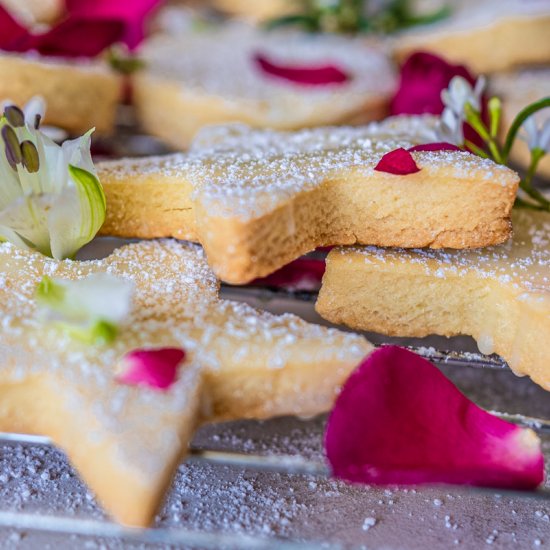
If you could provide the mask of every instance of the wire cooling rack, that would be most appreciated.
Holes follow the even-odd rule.
[[[233,532],[223,529],[207,529],[179,522],[177,526],[159,526],[148,529],[129,529],[116,524],[103,517],[90,519],[39,510],[31,513],[24,508],[14,510],[0,510],[0,528],[7,528],[13,533],[26,533],[41,532],[43,537],[68,537],[70,541],[77,537],[84,537],[88,542],[102,540],[108,549],[116,542],[124,547],[128,544],[198,548],[271,548],[292,549],[361,547],[354,542],[331,540],[323,536],[279,536],[276,528],[267,536],[254,530]],[[329,483],[330,472],[321,454],[317,453],[313,456],[277,451],[273,455],[269,449],[254,450],[234,448],[219,449],[199,441],[194,443],[186,460],[186,467],[210,467],[239,472],[241,476],[274,474],[308,487],[315,487],[320,482]],[[438,349],[423,340],[407,347],[451,372],[474,370],[499,376],[509,376],[511,372],[499,356],[486,356],[475,352]],[[306,317],[314,315],[312,306],[316,295],[314,291],[294,292],[281,289],[223,287],[222,294],[225,298],[242,300],[267,309],[296,311]],[[547,508],[550,508],[550,488],[544,488],[530,493],[487,489],[439,486],[426,489],[417,488],[419,495],[427,490],[436,506],[441,499],[436,495],[460,495],[464,498],[483,499],[501,498],[513,502],[521,501],[527,509],[531,508],[543,518],[548,518]],[[501,408],[490,412],[504,419],[534,429],[543,437],[550,435],[550,422],[548,418],[528,415]],[[46,437],[17,434],[0,434],[0,444],[28,447],[48,447],[52,444]],[[541,521],[543,535],[532,540],[535,545],[550,541],[550,520],[547,526]],[[379,520],[369,516],[361,528],[361,535],[367,535],[372,523]],[[362,493],[364,497],[381,489],[363,487],[353,489]],[[443,516],[447,530],[456,525],[450,514]],[[498,539],[492,531],[487,534],[486,540]],[[218,426],[218,432],[223,434],[226,426]],[[548,536],[543,538],[548,526]]]

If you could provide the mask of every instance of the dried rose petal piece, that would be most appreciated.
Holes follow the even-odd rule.
[[[385,172],[396,175],[406,175],[415,173],[420,171],[420,169],[416,164],[411,154],[403,148],[399,148],[385,154],[380,160],[374,169],[377,171]]]
[[[465,152],[464,150],[453,144],[445,142],[433,142],[435,143],[430,143],[419,145],[414,146],[408,149],[409,152],[421,152],[426,151],[430,152],[445,151],[454,151]]]
[[[332,64],[312,66],[310,65],[284,65],[276,63],[269,59],[264,54],[256,54],[253,59],[256,65],[265,73],[272,76],[290,81],[298,84],[311,86],[337,84],[342,84],[350,79],[349,75],[338,67]]]
[[[325,261],[307,258],[300,258],[290,263],[266,277],[256,279],[251,284],[254,286],[259,286],[281,288],[292,290],[319,290],[325,269]]]
[[[176,381],[177,377],[178,368],[185,357],[185,350],[178,348],[161,348],[157,349],[140,349],[134,350],[126,354],[121,361],[123,372],[118,378],[119,382],[130,385],[144,385],[156,389],[166,391]]]
[[[487,413],[469,400],[432,364],[412,352],[393,346],[379,349],[370,355],[349,378],[338,398],[329,419],[325,439],[326,452],[335,476],[349,481],[376,484],[446,483],[521,489],[534,489],[544,480],[544,462],[539,439],[532,430],[518,427]]]

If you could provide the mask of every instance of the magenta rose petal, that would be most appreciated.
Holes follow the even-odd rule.
[[[135,48],[144,37],[144,22],[151,11],[159,4],[161,0],[135,0],[131,2],[124,0],[67,0],[66,5],[67,9],[64,19],[42,34],[32,34],[13,19],[7,11],[0,7],[0,49],[19,52],[35,50],[44,55],[68,57],[95,57],[114,43],[124,43],[130,48]]]
[[[314,66],[308,65],[285,65],[276,63],[262,54],[257,54],[252,58],[261,71],[270,76],[289,81],[298,84],[308,86],[312,86],[336,84],[342,84],[349,80],[349,75],[341,69],[333,64],[319,65]]]
[[[91,2],[87,0],[66,0],[67,9],[70,15],[83,21],[105,22],[111,24],[117,23],[120,28],[120,34],[117,40],[124,43],[130,48],[136,47],[144,37],[144,23],[148,15],[160,4],[162,0],[134,0],[130,2],[126,0],[95,0]]]
[[[401,67],[399,87],[391,103],[391,115],[410,114],[441,114],[444,107],[441,97],[441,91],[448,87],[451,80],[455,75],[465,78],[470,84],[475,85],[475,79],[465,66],[459,65],[454,65],[435,55],[425,52],[415,52],[409,56]]]
[[[388,346],[374,352],[366,358],[345,384],[330,415],[325,436],[326,453],[335,476],[348,481],[371,484],[401,484],[446,483],[528,490],[536,488],[544,480],[544,462],[539,439],[532,430],[518,427],[487,413],[469,400],[433,365],[416,354],[395,346]]]
[[[375,170],[396,175],[406,175],[415,173],[420,171],[420,169],[416,164],[410,152],[409,152],[403,148],[399,148],[385,154],[376,165]]]
[[[158,349],[140,349],[134,350],[126,354],[121,361],[122,373],[117,379],[121,383],[129,385],[136,385],[147,386],[154,389],[164,391],[170,388],[177,378],[178,369],[185,357],[185,350],[178,348],[160,348]]]
[[[41,35],[33,37],[33,48],[43,55],[67,57],[95,57],[112,44],[119,41],[123,33],[123,25],[120,21],[98,20],[86,20],[76,16],[70,16],[47,32]]]
[[[325,270],[325,262],[322,260],[318,260],[307,258],[299,258],[273,273],[265,277],[254,280],[250,285],[259,286],[281,288],[292,290],[319,290]]]
[[[464,150],[457,146],[453,144],[445,142],[437,142],[433,143],[430,143],[419,145],[414,146],[408,149],[409,152],[421,152],[425,151],[429,152],[446,151],[455,151],[464,152]]]
[[[30,36],[28,30],[16,21],[4,7],[0,5],[0,49],[7,51],[25,51]]]

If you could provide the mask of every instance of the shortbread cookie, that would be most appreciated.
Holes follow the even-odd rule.
[[[147,67],[135,77],[135,102],[140,120],[145,129],[178,149],[187,147],[198,130],[205,125],[240,122],[256,127],[289,130],[338,123],[359,123],[383,117],[396,84],[393,67],[384,52],[362,41],[333,36],[319,36],[282,32],[269,33],[243,24],[229,24],[221,28],[186,33],[181,36],[159,35],[149,40],[140,51]],[[257,59],[258,54],[279,65],[316,67],[330,65],[344,72],[349,80],[329,84],[306,85],[268,74],[261,69]]]
[[[312,415],[329,409],[342,382],[372,347],[362,337],[309,324],[292,315],[275,316],[257,311],[246,305],[217,298],[218,285],[198,246],[156,241],[124,246],[102,261],[77,262],[52,260],[35,253],[22,251],[7,243],[0,244],[0,431],[48,434],[67,454],[84,479],[115,519],[129,525],[146,526],[151,520],[198,422],[243,418],[262,418],[286,414]],[[82,279],[93,273],[107,273],[133,282],[133,309],[112,344],[101,346],[84,344],[70,338],[55,325],[42,321],[33,295],[44,275],[58,279]],[[129,386],[117,381],[119,360],[132,349],[180,347],[187,353],[175,384],[165,392],[142,386]]]
[[[112,161],[98,164],[98,171],[107,199],[107,218],[102,234],[148,238],[168,236],[199,242],[205,247],[210,265],[220,278],[231,283],[245,283],[268,274],[316,247],[340,244],[374,244],[383,246],[464,248],[500,243],[510,236],[509,214],[517,190],[518,176],[509,169],[465,152],[412,152],[420,171],[405,177],[374,170],[384,154],[401,147],[408,148],[417,143],[433,140],[434,117],[402,117],[364,127],[322,128],[291,133],[252,130],[239,126],[214,129],[199,136],[190,154]]]
[[[33,96],[40,95],[46,100],[47,106],[45,120],[47,124],[60,127],[72,133],[80,134],[95,126],[97,133],[107,133],[112,131],[115,119],[116,109],[122,94],[122,80],[120,76],[111,71],[103,61],[82,59],[73,60],[41,56],[35,53],[19,54],[0,52],[0,101],[9,100],[16,104],[23,105]]]
[[[507,73],[494,76],[491,80],[491,91],[503,100],[503,128],[507,130],[518,113],[529,104],[540,99],[550,96],[550,68],[539,68]],[[531,159],[527,142],[520,140],[516,140],[511,156],[512,160],[527,170]],[[537,174],[550,179],[550,156],[544,156],[537,167]],[[535,115],[535,119],[541,122],[550,117],[550,107]]]
[[[518,375],[528,375],[545,389],[550,390],[550,352],[548,341],[550,313],[550,214],[528,210],[515,210],[513,214],[514,236],[512,240],[500,246],[468,251],[394,250],[371,247],[333,250],[328,256],[327,267],[316,308],[323,317],[333,322],[390,335],[422,337],[431,334],[451,335],[465,334],[474,336],[482,353],[499,353]]]
[[[453,12],[450,17],[433,24],[414,28],[397,36],[395,40],[395,53],[400,60],[417,51],[428,51],[439,55],[452,62],[466,64],[473,72],[484,73],[506,70],[518,65],[533,63],[546,63],[550,61],[550,3],[546,0],[456,0],[450,4]]]

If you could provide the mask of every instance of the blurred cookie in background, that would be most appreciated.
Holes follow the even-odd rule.
[[[24,13],[34,13],[37,18],[45,15],[33,10],[34,6],[51,5],[49,1],[43,2],[18,1],[14,12],[0,4],[0,69],[2,73],[0,84],[0,102],[8,100],[23,106],[32,96],[39,95],[45,99],[47,106],[46,124],[57,126],[71,133],[82,133],[95,126],[97,133],[110,133],[114,127],[116,111],[123,94],[123,78],[120,74],[129,63],[117,56],[113,47],[128,52],[140,42],[145,32],[145,21],[160,0],[145,0],[129,3],[125,0],[63,1],[62,11],[53,23],[37,23]]]
[[[287,130],[334,124],[357,124],[384,117],[387,113],[388,104],[396,86],[396,77],[392,63],[381,47],[365,40],[331,35],[316,35],[291,31],[267,31],[241,23],[235,22],[216,27],[208,27],[190,32],[157,34],[144,44],[139,53],[145,64],[145,70],[138,73],[134,81],[134,96],[139,119],[146,130],[177,148],[185,148],[199,129],[206,125],[241,121],[253,127]]]
[[[415,51],[428,51],[439,55],[452,62],[464,64],[477,73],[487,73],[509,69],[519,65],[550,62],[550,2],[545,0],[459,0],[450,4],[452,11],[450,16],[428,25],[417,26],[396,35],[394,48],[397,58],[401,61]]]

